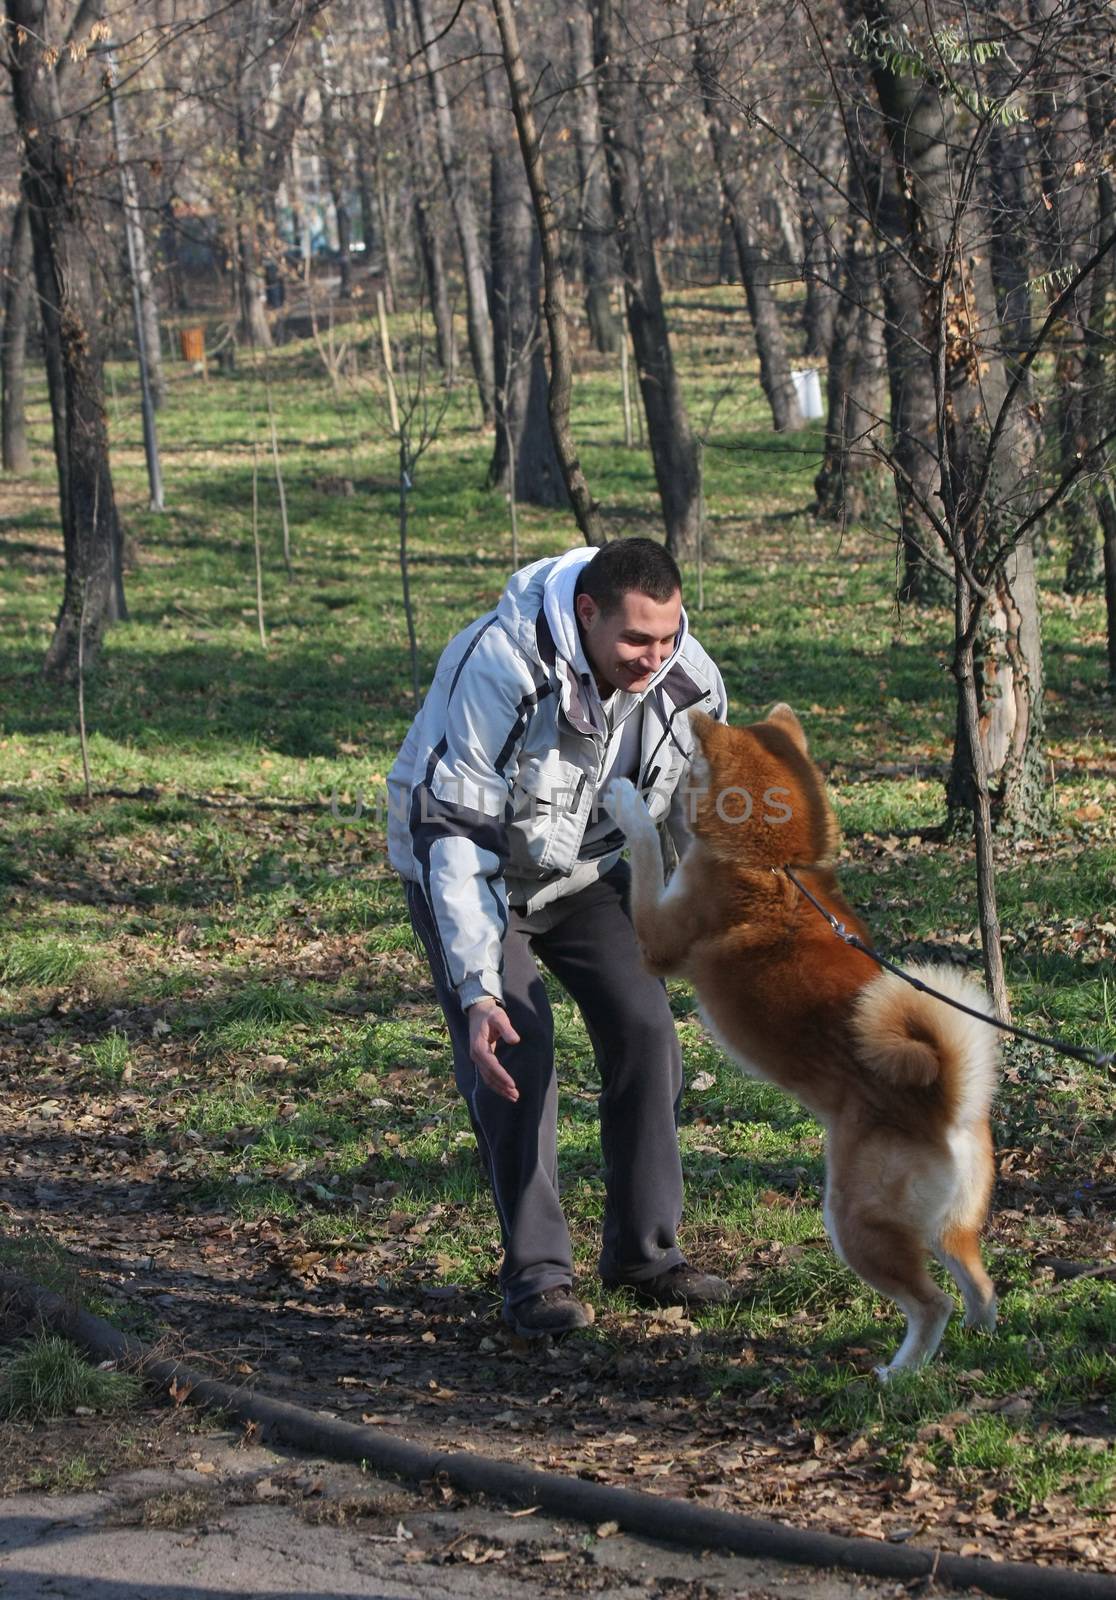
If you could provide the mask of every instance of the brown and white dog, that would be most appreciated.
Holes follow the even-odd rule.
[[[828,911],[869,944],[869,935],[841,895],[832,864],[838,827],[799,720],[781,703],[760,723],[736,729],[696,713],[691,720],[697,737],[690,819],[693,840],[666,889],[657,830],[635,788],[624,779],[610,790],[609,810],[628,837],[633,865],[632,914],[644,961],[652,972],[690,980],[707,1023],[736,1063],[794,1095],[827,1129],[826,1227],[838,1255],[869,1284],[895,1300],[907,1318],[906,1336],[889,1364],[875,1369],[881,1380],[927,1361],[937,1349],[955,1305],[926,1270],[930,1254],[947,1268],[964,1298],[966,1327],[994,1328],[997,1302],[978,1247],[994,1177],[989,1112],[998,1072],[994,1030],[905,984],[841,940],[780,869],[790,866]],[[982,990],[947,967],[912,967],[923,981],[970,1006],[991,1012]]]

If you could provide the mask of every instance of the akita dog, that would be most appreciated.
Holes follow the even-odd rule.
[[[623,779],[610,789],[608,809],[629,839],[632,865],[632,916],[645,963],[652,972],[690,980],[706,1021],[738,1065],[790,1092],[824,1124],[827,1134],[826,1227],[838,1255],[864,1280],[897,1303],[907,1319],[906,1335],[890,1363],[875,1370],[882,1381],[933,1356],[955,1306],[926,1269],[929,1254],[946,1267],[963,1295],[966,1327],[994,1328],[998,1302],[980,1256],[979,1233],[987,1215],[994,1173],[989,1118],[999,1059],[993,1029],[881,971],[868,956],[844,943],[781,869],[789,867],[846,929],[870,944],[869,934],[842,897],[831,862],[839,839],[836,820],[798,718],[781,703],[764,720],[744,729],[720,724],[700,712],[691,718],[698,742],[690,793],[692,842],[666,889],[657,830],[633,784]],[[984,992],[946,966],[913,966],[912,974],[961,1002],[991,1015]]]

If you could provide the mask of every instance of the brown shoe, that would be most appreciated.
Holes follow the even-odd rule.
[[[679,1306],[696,1309],[729,1301],[733,1292],[729,1282],[681,1262],[648,1279],[609,1285],[625,1289],[642,1303],[657,1306]]]
[[[593,1309],[577,1299],[569,1286],[556,1286],[503,1309],[503,1318],[510,1330],[522,1338],[538,1338],[560,1335],[588,1327],[594,1322]]]

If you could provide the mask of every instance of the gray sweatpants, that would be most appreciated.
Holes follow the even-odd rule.
[[[503,944],[504,1008],[520,1037],[520,1044],[498,1046],[498,1056],[520,1091],[515,1104],[487,1089],[469,1056],[467,1018],[447,979],[425,896],[416,884],[406,886],[412,923],[425,949],[452,1041],[456,1082],[465,1099],[495,1199],[504,1250],[500,1281],[508,1306],[572,1279],[571,1243],[559,1198],[557,1176],[557,1092],[551,1010],[534,956],[558,978],[578,1006],[590,1033],[602,1087],[599,1104],[606,1193],[600,1272],[605,1283],[635,1282],[652,1277],[685,1259],[675,1239],[682,1211],[682,1175],[677,1133],[677,1113],[682,1081],[681,1055],[664,985],[644,970],[627,907],[628,868],[623,863],[603,879],[529,917],[512,911]]]

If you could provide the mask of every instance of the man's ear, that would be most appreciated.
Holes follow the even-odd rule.
[[[591,595],[584,593],[575,595],[575,614],[578,621],[583,626],[588,626],[592,624],[599,611],[599,606]]]

